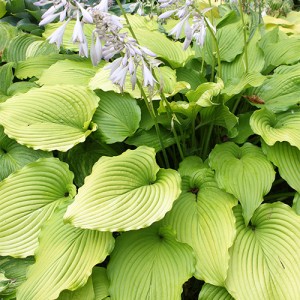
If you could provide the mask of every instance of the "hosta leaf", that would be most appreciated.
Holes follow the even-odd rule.
[[[300,215],[300,194],[298,193],[296,193],[293,200],[293,205],[292,207],[295,212],[299,215]]]
[[[1,31],[0,40],[0,51],[2,51],[7,47],[10,42],[18,33],[18,32],[17,28],[7,23],[1,22],[0,25],[0,33]]]
[[[148,29],[140,28],[135,28],[134,32],[137,38],[139,44],[149,49],[155,53],[158,57],[163,59],[167,61],[173,69],[174,68],[183,67],[189,59],[191,59],[194,54],[190,47],[186,50],[183,49],[183,44],[179,42],[175,42],[171,40],[164,34],[157,31],[149,31]]]
[[[176,231],[178,240],[191,246],[195,252],[196,262],[196,269],[194,275],[197,278],[216,285],[224,285],[227,274],[229,255],[228,250],[232,245],[235,235],[235,219],[231,208],[237,204],[237,200],[231,195],[219,189],[214,179],[214,174],[212,170],[203,167],[193,172],[188,178],[184,177],[185,185],[182,190],[185,190],[174,204],[174,206],[164,219],[163,223],[169,225]]]
[[[182,81],[186,82],[190,84],[190,88],[184,89],[186,90],[181,91],[181,93],[186,93],[189,89],[194,90],[196,90],[199,85],[205,82],[206,82],[206,80],[202,75],[201,73],[193,69],[188,69],[190,68],[182,67],[184,68],[180,68],[176,69],[176,73],[177,79],[178,81]]]
[[[93,140],[88,138],[85,142],[77,145],[65,153],[61,153],[60,157],[63,161],[67,162],[71,170],[75,175],[74,179],[74,183],[79,187],[83,185],[86,176],[90,175],[93,166],[99,159],[102,155],[109,156],[113,156],[119,154],[111,148],[107,148],[105,144],[100,144]]]
[[[134,135],[126,139],[125,143],[129,145],[133,145],[137,147],[140,146],[144,146],[153,147],[155,150],[157,152],[162,150],[160,142],[155,129],[153,128],[149,130],[141,130],[137,131]],[[166,148],[176,143],[176,142],[172,134],[168,131],[162,128],[161,127],[160,131],[164,146]]]
[[[27,92],[32,88],[36,88],[40,87],[34,82],[26,81],[18,81],[20,82],[15,82],[8,88],[7,92],[8,96],[12,96],[26,93]]]
[[[89,278],[87,282],[84,286],[73,291],[67,290],[62,291],[57,299],[60,300],[103,300],[108,299],[109,294],[108,290],[109,286],[106,269],[101,267],[93,267],[92,274]]]
[[[178,172],[180,173],[181,177],[186,176],[190,176],[196,171],[198,171],[203,168],[207,168],[208,166],[205,165],[200,157],[196,156],[188,156],[190,157],[186,157],[181,163],[180,161]]]
[[[259,73],[245,73],[239,78],[235,78],[231,80],[229,80],[225,88],[222,92],[222,94],[225,94],[230,97],[231,96],[236,95],[240,93],[245,89],[251,87],[249,86],[256,87],[262,85],[266,78],[266,77],[262,75]]]
[[[244,43],[243,40],[243,26],[241,21],[235,21],[228,24],[218,29],[216,35],[220,52],[220,59],[223,61],[232,62],[235,58],[235,57],[243,52]],[[211,65],[215,59],[214,55],[215,49],[214,42],[209,31],[207,31],[206,41],[205,41],[203,49],[204,53],[204,58],[207,63]]]
[[[291,64],[295,63],[299,61],[299,53],[300,41],[298,38],[290,37],[285,38],[287,39],[283,39],[275,43],[271,43],[271,42],[264,46],[262,49],[265,55],[266,66],[269,68],[273,68],[277,66],[287,64]]]
[[[98,130],[95,132],[100,134],[101,140],[108,144],[119,142],[123,141],[126,137],[132,136],[139,127],[139,123],[141,119],[141,110],[137,103],[135,99],[130,96],[126,94],[119,94],[112,92],[106,92],[100,91],[96,94],[101,98],[101,102],[94,115],[93,120],[98,126]]]
[[[263,100],[265,104],[264,105],[266,108],[274,112],[286,111],[291,107],[299,104],[300,90],[299,92],[300,76],[300,68],[294,69],[290,68],[289,71],[291,72],[284,72],[282,68],[282,74],[280,71],[269,78],[259,87],[249,90],[248,94],[257,96]],[[261,107],[261,105],[256,105],[257,107]]]
[[[43,72],[40,78],[37,83],[41,85],[71,84],[87,86],[90,80],[96,73],[96,69],[91,64],[90,60],[78,61],[74,61],[66,59],[67,60],[60,60],[53,64],[47,69]]]
[[[300,287],[299,283],[300,273],[300,218],[288,205],[279,202],[270,204],[264,204],[259,207],[255,213],[251,221],[251,226],[245,226],[240,207],[235,210],[237,221],[237,234],[235,242],[230,251],[231,256],[226,286],[231,295],[236,299],[247,300],[259,299],[263,300],[286,299],[297,299],[300,293]]]
[[[202,288],[200,292],[198,300],[234,300],[234,299],[228,292],[224,287],[216,286],[209,284],[205,283]]]
[[[213,97],[219,95],[221,91],[224,87],[224,85],[223,81],[219,78],[218,77],[217,83],[211,82],[204,83],[198,86],[198,88],[194,91],[189,91],[186,95],[189,101],[190,102],[194,102],[198,105],[202,107],[208,107],[219,103],[214,103],[212,100]]]
[[[262,71],[265,63],[264,58],[263,51],[258,47],[258,42],[261,37],[259,30],[256,30],[253,37],[248,42],[247,46],[248,68],[248,73],[256,74]],[[236,59],[230,63],[226,62],[222,62],[222,78],[227,86],[227,82],[231,80],[237,80],[241,78],[246,71],[245,64],[245,54],[243,53],[234,58]]]
[[[128,150],[122,154],[114,157],[102,157],[94,166],[91,175],[86,177],[84,185],[78,190],[78,194],[73,204],[70,205],[65,216],[65,220],[77,227],[92,229],[97,229],[103,231],[126,231],[149,226],[150,224],[163,218],[166,212],[170,210],[174,202],[180,193],[180,177],[176,171],[169,169],[160,169],[155,161],[155,152],[153,148],[143,146],[133,150]]]
[[[0,192],[1,196],[0,209],[2,216],[0,223],[0,255],[4,256],[9,255],[15,257],[25,257],[33,254],[38,244],[38,236],[43,222],[48,219],[59,204],[69,199],[74,197],[76,192],[75,187],[72,183],[73,179],[73,175],[69,170],[67,165],[54,158],[45,158],[29,164],[12,174],[0,183]]]
[[[299,182],[300,174],[300,150],[297,148],[292,146],[286,142],[281,143],[277,142],[271,147],[263,143],[263,151],[267,154],[267,158],[275,165],[277,166],[281,177],[286,180],[289,185],[299,193],[300,193],[300,180]]]
[[[194,269],[194,261],[192,249],[188,245],[181,243],[176,240],[173,232],[169,229],[164,227],[160,228],[156,224],[149,228],[122,234],[116,241],[116,246],[111,255],[110,261],[108,265],[108,275],[110,282],[110,294],[112,299],[119,300],[136,300],[145,299],[149,300],[166,299],[181,299],[182,285],[186,281],[192,276]]]
[[[0,0],[0,18],[1,18],[5,15],[7,11],[6,10],[6,1],[4,0]]]
[[[237,134],[233,136],[232,136],[230,132],[230,137],[233,137],[232,140],[233,141],[238,144],[242,144],[246,142],[249,137],[254,134],[250,126],[249,121],[252,114],[252,112],[247,112],[247,113],[239,115],[238,116],[238,123],[236,126],[236,128],[233,128],[232,132],[234,132],[234,129],[237,129]]]
[[[262,152],[260,148],[249,143],[245,143],[241,148],[232,142],[229,142],[224,144],[216,145],[209,157],[210,166],[217,172],[215,176],[218,183],[219,187],[234,195],[240,202],[243,208],[243,214],[246,225],[248,224],[254,212],[263,200],[263,196],[267,194],[270,190],[275,177],[275,173],[272,165]]]
[[[130,25],[134,31],[140,28],[147,29],[150,31],[157,31],[159,28],[159,24],[157,21],[157,16],[153,16],[150,18],[147,16],[142,16],[138,14],[127,14],[127,17],[129,21]]]
[[[3,60],[9,62],[15,62],[22,61],[26,60],[26,58],[34,56],[42,55],[46,55],[50,53],[57,53],[55,46],[46,42],[41,38],[37,36],[28,34],[20,34],[11,40],[10,44],[8,46],[5,50],[3,54]]]
[[[25,94],[13,97],[0,105],[0,123],[4,126],[5,132],[9,137],[17,140],[20,144],[24,144],[34,149],[40,149],[48,151],[55,150],[66,151],[74,146],[74,145],[84,141],[89,134],[96,129],[93,123],[90,124],[92,116],[98,105],[99,98],[91,91],[84,87],[68,85],[59,85],[55,86],[48,86],[37,89],[33,89]]]
[[[292,110],[284,113],[276,114],[264,108],[261,109],[253,113],[250,119],[250,125],[254,133],[260,135],[267,144],[271,146],[277,142],[289,142],[292,146],[296,146],[300,150],[300,133],[299,129],[300,123],[300,110]]]
[[[93,266],[103,261],[112,250],[114,246],[114,240],[111,233],[79,229],[63,222],[63,216],[66,210],[66,203],[60,207],[44,225],[39,238],[39,246],[35,254],[36,263],[30,267],[27,275],[27,279],[17,290],[17,300],[24,300],[56,299],[61,291],[66,289],[70,290],[74,290],[84,286],[92,272]]]
[[[8,63],[0,67],[0,83],[1,81],[0,89],[0,93],[7,94],[7,91],[10,85],[12,84],[14,76],[13,73],[13,63]]]
[[[43,157],[52,157],[52,153],[40,151],[35,151],[19,144],[14,141],[9,139],[4,133],[2,128],[0,125],[0,163],[1,167],[0,172],[0,181],[5,178],[13,172],[21,168],[27,164],[31,162],[35,161]]]
[[[26,280],[26,272],[28,267],[34,263],[34,259],[31,257],[20,259],[9,257],[0,257],[0,272],[6,276],[8,281],[6,286],[4,290],[0,292],[0,296],[5,297],[1,299],[11,299],[15,298],[16,289],[20,284]],[[0,280],[0,286],[2,286],[2,280]]]
[[[15,76],[20,79],[25,79],[29,77],[33,77],[40,78],[44,70],[48,69],[50,66],[57,62],[57,61],[66,59],[71,60],[79,61],[79,62],[83,61],[83,58],[79,57],[76,53],[76,55],[56,54],[51,54],[46,56],[30,57],[24,61],[18,62],[16,65]]]

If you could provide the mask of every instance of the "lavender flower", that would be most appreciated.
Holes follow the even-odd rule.
[[[194,37],[196,44],[203,48],[204,41],[206,35],[207,23],[214,33],[216,33],[216,29],[211,23],[208,18],[204,17],[206,12],[213,8],[207,8],[199,12],[194,6],[194,2],[191,0],[184,1],[184,5],[178,5],[181,1],[169,0],[159,0],[160,8],[166,8],[170,6],[173,8],[176,3],[177,8],[166,11],[159,16],[159,19],[166,19],[170,17],[175,14],[180,20],[176,25],[169,33],[169,35],[174,35],[175,39],[179,39],[179,38],[184,31],[185,37],[183,48],[187,49]],[[192,25],[190,25],[191,20],[192,18]]]

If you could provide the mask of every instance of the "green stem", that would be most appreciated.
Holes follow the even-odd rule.
[[[210,140],[211,138],[213,127],[215,125],[211,124],[210,124],[208,128],[208,130],[206,134],[204,145],[202,151],[202,159],[205,160],[208,154],[209,148],[208,150]]]
[[[181,160],[184,160],[184,156],[181,145],[180,146],[180,142],[174,125],[173,127],[171,124],[171,129],[173,133],[176,143],[180,156]]]
[[[232,107],[232,112],[234,115],[236,111],[241,100],[242,96],[240,96],[236,101],[234,104],[233,109]]]
[[[242,0],[238,0],[239,2],[239,6],[241,17],[242,22],[243,26],[243,32],[244,42],[244,46],[245,64],[245,70],[247,74],[249,69],[248,64],[248,53],[247,32],[247,28],[245,23],[243,9],[242,4]]]

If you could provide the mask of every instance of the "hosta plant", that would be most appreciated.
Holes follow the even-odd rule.
[[[13,2],[0,1],[0,49],[1,53],[0,84],[0,299],[35,300],[49,299],[70,300],[158,300],[192,299],[211,300],[229,299],[244,300],[283,300],[298,299],[300,294],[300,76],[299,39],[294,12],[278,20],[278,24],[267,16],[265,25],[260,15],[251,10],[243,11],[243,2],[215,6],[201,1],[167,1],[136,3],[139,14],[129,14],[129,4],[112,5],[104,0],[99,3],[70,1],[40,1],[35,4],[42,37],[26,32],[24,28],[16,25],[15,18],[24,16],[18,12],[14,19],[10,17]],[[24,15],[34,13],[24,9]]]

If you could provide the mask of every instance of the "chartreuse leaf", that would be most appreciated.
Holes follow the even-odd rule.
[[[220,145],[216,145],[209,157],[210,166],[216,171],[215,177],[219,187],[234,195],[240,202],[243,208],[243,215],[246,225],[248,224],[254,212],[259,206],[263,200],[263,196],[267,194],[270,190],[275,177],[275,173],[272,165],[265,156],[260,148],[249,143],[245,143],[241,148],[232,142],[228,142]]]
[[[298,66],[297,69],[289,68],[288,71],[290,72],[285,72],[283,68],[279,68],[283,71],[276,73],[269,78],[259,87],[252,89],[248,92],[251,95],[256,95],[264,101],[264,106],[268,109],[274,112],[286,111],[291,107],[299,104],[300,90],[299,92],[300,76],[300,69]],[[256,105],[257,107],[261,107],[261,105]]]
[[[117,238],[115,248],[111,255],[110,261],[108,265],[108,277],[110,281],[110,294],[112,299],[119,300],[135,300],[146,299],[150,300],[165,299],[181,299],[182,285],[186,281],[193,275],[194,269],[194,260],[192,248],[186,244],[178,242],[175,237],[173,231],[165,227],[159,227],[159,224],[155,224],[150,227],[139,231],[126,232]]]
[[[261,36],[259,30],[256,30],[253,36],[250,40],[247,45],[248,69],[248,74],[258,74],[262,71],[265,62],[263,52],[258,45],[258,41],[260,40]],[[245,76],[246,72],[245,63],[245,52],[237,56],[234,61],[230,62],[222,62],[222,77],[227,87],[227,82],[237,81]],[[254,77],[250,82],[255,79]],[[257,75],[260,77],[262,75]]]
[[[205,283],[202,288],[200,292],[198,300],[234,300],[234,299],[228,292],[225,287],[216,286],[206,283]]]
[[[1,31],[0,40],[0,51],[2,51],[7,47],[10,42],[18,33],[18,31],[16,27],[11,25],[7,23],[1,22],[0,25],[0,33]]]
[[[0,297],[5,297],[1,299],[11,299],[15,298],[16,289],[20,284],[26,280],[26,272],[28,267],[34,263],[34,259],[31,257],[20,259],[9,257],[0,257],[0,276],[5,274],[6,279],[0,279]],[[5,289],[2,289],[3,285],[5,285]]]
[[[5,50],[3,54],[3,60],[9,62],[13,62],[24,61],[29,57],[41,55],[46,55],[52,53],[59,53],[55,45],[49,43],[43,39],[37,36],[28,34],[20,34],[12,39],[8,46]]]
[[[293,205],[292,207],[295,212],[299,215],[300,215],[300,194],[298,193],[296,193],[293,200]]]
[[[21,61],[16,64],[15,76],[20,79],[25,79],[31,77],[33,77],[40,78],[43,72],[47,69],[52,65],[57,62],[57,61],[66,59],[74,61],[79,61],[79,62],[83,61],[83,58],[79,57],[77,54],[73,55],[68,54],[51,54],[47,56],[43,55],[36,57],[30,57],[25,60],[26,61]]]
[[[93,117],[93,121],[98,125],[98,130],[95,132],[100,134],[101,140],[108,144],[119,142],[123,141],[126,137],[132,136],[139,127],[139,123],[141,119],[141,110],[138,105],[136,100],[127,94],[119,94],[112,92],[106,92],[100,91],[96,94],[100,97],[101,101]]]
[[[32,88],[36,88],[40,87],[34,82],[26,81],[17,81],[19,82],[15,82],[11,85],[10,86],[7,91],[8,96],[11,96],[9,97],[16,95],[23,94],[27,92]]]
[[[282,65],[287,64],[291,64],[295,63],[299,61],[299,52],[300,42],[299,38],[291,37],[286,36],[286,38],[281,40],[274,43],[271,42],[265,45],[262,49],[264,53],[266,63],[265,65],[269,68],[273,68]]]
[[[273,164],[277,166],[281,177],[294,189],[300,194],[300,180],[299,182],[300,174],[300,150],[297,148],[292,146],[286,142],[277,142],[271,147],[264,143],[262,143],[262,150],[266,153],[267,157]]]
[[[243,219],[241,207],[236,207],[235,211],[236,215],[237,236],[234,244],[230,251],[230,261],[226,286],[230,294],[236,299],[246,300],[259,299],[263,300],[284,299],[298,299],[300,292],[300,287],[299,283],[300,273],[300,217],[288,205],[278,202],[270,204],[263,204],[255,212],[251,221],[251,226],[245,226]]]
[[[1,81],[0,90],[0,95],[3,94],[7,94],[7,91],[9,87],[12,83],[14,77],[12,69],[13,69],[13,63],[6,63],[6,64],[0,67],[0,83]]]
[[[254,133],[260,135],[267,144],[271,146],[277,142],[289,142],[292,146],[296,146],[300,150],[300,133],[299,129],[300,123],[300,110],[292,110],[287,112],[276,114],[263,107],[262,109],[255,111],[252,115],[250,119],[250,125]]]
[[[6,1],[4,0],[0,0],[0,18],[1,18],[5,15],[7,11],[6,10]]]
[[[41,76],[37,83],[41,85],[46,85],[67,84],[82,85],[87,86],[91,78],[95,76],[96,70],[92,65],[90,60],[78,61],[74,61],[66,59],[67,60],[60,60],[53,64],[41,74]]]
[[[34,149],[40,149],[48,151],[55,150],[66,151],[78,143],[83,142],[90,133],[95,130],[96,125],[90,122],[98,104],[99,99],[93,92],[82,86],[62,85],[48,86],[37,89],[32,89],[25,94],[12,97],[0,105],[0,123],[4,126],[5,132],[9,137],[17,140],[18,142]]]
[[[224,85],[223,81],[219,78],[218,77],[217,82],[218,83],[211,82],[207,82],[200,85],[198,87],[195,91],[190,91],[186,93],[186,96],[189,101],[190,102],[194,102],[198,105],[202,107],[208,107],[219,103],[216,103],[212,102],[212,98],[215,96],[219,95],[221,91],[224,87]]]
[[[1,126],[0,127],[0,163],[1,167],[0,172],[0,181],[5,178],[13,172],[21,168],[27,164],[31,162],[35,161],[43,157],[52,157],[52,153],[40,151],[35,151],[31,149],[21,145],[10,139],[5,135]]]
[[[154,149],[145,146],[141,146],[135,150],[128,150],[119,156],[111,157],[101,157],[98,162],[94,165],[91,175],[86,177],[84,185],[78,190],[78,194],[74,202],[68,209],[65,216],[65,221],[77,227],[107,231],[126,231],[150,226],[154,222],[163,218],[166,212],[170,210],[174,202],[180,193],[180,176],[175,170],[167,169],[160,169],[155,160],[155,153]]]
[[[229,23],[225,26],[217,29],[216,36],[220,53],[220,58],[222,61],[231,62],[240,54],[243,52],[244,43],[243,40],[243,26],[241,21],[234,21]],[[215,59],[214,52],[215,54],[214,42],[211,36],[211,34],[207,29],[207,34],[203,49],[204,53],[204,58],[207,63],[211,65]]]
[[[232,137],[232,141],[233,141],[238,144],[242,144],[246,142],[249,137],[254,134],[250,126],[249,121],[252,114],[251,110],[250,112],[245,113],[240,115],[238,115],[238,123],[235,128],[232,129],[232,132],[230,132],[230,137]],[[234,129],[238,130],[236,134],[232,134],[234,133]]]
[[[181,177],[188,176],[192,176],[192,174],[196,171],[198,171],[203,168],[207,168],[208,166],[204,163],[203,162],[201,158],[197,156],[188,156],[190,157],[186,157],[179,165],[178,173],[179,172],[181,176]]]
[[[144,28],[135,28],[134,32],[140,45],[144,46],[154,52],[158,57],[163,59],[169,63],[172,68],[176,68],[183,67],[187,61],[191,59],[194,54],[190,47],[185,50],[183,48],[183,44],[179,42],[175,42],[171,40],[164,34],[158,31],[150,31]]]
[[[55,209],[58,205],[75,196],[76,191],[75,187],[72,183],[73,179],[73,174],[69,171],[68,165],[54,158],[44,158],[29,164],[12,174],[0,183],[0,191],[1,197],[0,208],[2,215],[0,223],[0,255],[5,256],[7,255],[15,257],[25,257],[33,254],[38,244],[38,236],[42,225],[52,214]]]
[[[73,291],[68,290],[64,290],[57,299],[60,300],[103,300],[108,299],[109,294],[108,290],[109,286],[106,269],[102,267],[93,267],[92,274],[89,278],[86,284],[82,287]]]
[[[27,279],[17,290],[17,300],[24,300],[56,299],[62,290],[75,290],[85,285],[92,272],[93,266],[103,261],[112,250],[114,246],[114,239],[111,233],[107,232],[101,232],[94,230],[83,230],[64,223],[63,218],[68,203],[65,202],[52,216],[43,226],[39,238],[39,246],[35,254],[35,258],[36,262],[30,267],[27,275]]]
[[[196,269],[194,275],[196,278],[215,285],[223,286],[227,275],[229,256],[228,250],[232,245],[235,235],[235,219],[231,208],[237,204],[237,200],[231,195],[219,189],[214,177],[214,172],[207,168],[202,168],[195,171],[191,169],[192,173],[187,177],[183,177],[183,191],[179,198],[174,204],[174,206],[164,219],[163,223],[170,226],[176,231],[178,240],[187,244],[193,248],[196,259]]]

